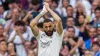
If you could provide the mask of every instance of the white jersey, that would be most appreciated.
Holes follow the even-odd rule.
[[[39,31],[39,35],[36,37],[38,41],[38,56],[59,56],[60,49],[62,44],[63,36],[63,32],[60,36],[56,31],[55,33],[54,31],[52,36],[48,36],[44,33],[46,32]]]

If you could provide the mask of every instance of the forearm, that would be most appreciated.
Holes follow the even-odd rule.
[[[40,18],[43,16],[41,12],[39,15],[38,15],[31,21],[30,26],[33,27],[37,25]]]
[[[24,38],[22,34],[19,34],[20,37],[22,41],[23,44],[25,40],[24,39]]]
[[[71,38],[69,38],[68,41],[72,46],[75,46],[77,43]]]
[[[16,34],[12,37],[12,39],[7,42],[13,42],[15,38]]]
[[[29,15],[26,15],[23,20],[23,22],[25,22],[26,23],[29,17]]]
[[[34,18],[30,24],[31,28],[32,27],[36,26],[40,18],[44,16],[47,12],[47,9],[46,11],[45,6],[43,6],[43,8],[41,12],[38,14],[40,15],[38,15]]]
[[[73,55],[75,51],[78,47],[77,45],[71,49],[69,53],[71,56]]]

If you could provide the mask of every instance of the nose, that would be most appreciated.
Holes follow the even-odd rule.
[[[47,30],[49,31],[50,29],[48,26]]]

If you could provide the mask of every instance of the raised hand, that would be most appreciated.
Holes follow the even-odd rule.
[[[19,27],[15,27],[16,34],[21,35],[22,35],[22,30],[19,29]]]
[[[46,2],[42,3],[45,5],[47,12],[50,8],[50,7],[48,3]]]
[[[30,11],[29,10],[28,15],[31,15],[33,11],[34,10]]]

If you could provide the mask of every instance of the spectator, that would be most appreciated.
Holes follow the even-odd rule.
[[[60,16],[59,12],[57,10],[59,0],[52,0],[52,4],[51,9],[54,11]]]
[[[9,0],[8,2],[9,4],[8,5],[9,9],[5,11],[6,16],[6,20],[7,20],[11,19],[12,15],[12,11],[17,5],[15,0]],[[17,7],[17,9],[18,9],[18,8]]]
[[[5,19],[4,10],[3,5],[0,5],[0,17],[1,19]]]
[[[0,43],[0,56],[8,56],[7,49],[7,42],[5,40],[1,40]]]
[[[96,36],[96,29],[94,28],[90,28],[88,32],[89,37],[88,41],[89,40],[88,44],[86,40],[85,44],[87,49],[90,49],[92,45],[92,44],[95,40]],[[88,47],[87,48],[87,46],[88,46]]]
[[[92,45],[92,49],[95,54],[93,55],[96,56],[100,56],[100,46],[99,42],[94,42]]]
[[[86,13],[84,5],[80,3],[78,3],[76,7],[77,7],[76,10],[76,14],[75,21],[77,25],[78,21],[77,23],[78,20],[79,15],[83,14],[81,15],[86,15]]]
[[[66,28],[66,25],[65,24],[68,17],[72,17],[75,18],[74,13],[73,7],[70,5],[66,8],[67,17],[62,17],[63,24],[63,28]]]
[[[29,2],[29,8],[26,16],[24,17],[23,21],[27,24],[29,25],[30,21],[39,14],[40,8],[39,10],[40,6],[40,3],[39,5],[40,1],[41,0],[33,0]]]
[[[86,15],[87,15],[87,19],[90,21],[94,20],[95,16],[95,13],[94,12],[97,6],[98,6],[98,2],[94,1],[92,2],[92,6],[90,10],[88,11]]]
[[[85,23],[86,17],[85,15],[81,14],[80,14],[77,19],[78,19],[78,23],[77,21],[76,26],[80,27]]]
[[[99,23],[100,25],[100,7],[97,7],[95,10],[95,19],[91,22],[92,24],[92,26],[97,27],[98,25]]]
[[[0,25],[0,41],[3,40],[7,40],[8,36],[4,31],[4,27],[1,23]]]
[[[34,51],[35,55],[38,55],[38,42],[34,36],[31,40],[32,44],[32,50]]]
[[[31,2],[30,0],[29,7],[29,11],[32,10],[35,12],[38,12],[40,7],[40,0],[32,0]]]
[[[75,26],[75,22],[73,17],[68,17],[66,20],[66,28],[64,29],[66,32],[67,27],[74,27],[75,31],[75,36],[78,36],[79,34],[79,29]]]
[[[29,41],[25,41],[25,44],[24,45],[27,52],[27,54],[29,50],[32,50],[32,43]]]
[[[26,56],[26,53],[25,48],[23,43],[28,40],[29,41],[30,41],[33,35],[30,28],[25,26],[25,23],[22,21],[16,21],[15,24],[15,30],[13,30],[8,40],[8,42],[13,42],[15,44],[16,48],[17,51],[16,51],[19,56]]]
[[[67,42],[63,43],[66,44],[64,45],[65,48],[65,45],[66,45],[67,48],[68,48],[68,54],[72,56],[72,55],[77,55],[78,56],[82,55],[82,50],[81,50],[81,47],[83,43],[83,41],[81,37],[75,37],[75,29],[73,27],[68,27],[66,32],[66,36],[68,39],[67,39]],[[77,53],[76,52],[77,52]],[[76,53],[76,54],[75,54]]]
[[[14,44],[15,43],[10,42],[9,44],[8,42],[8,56],[16,56],[17,55],[16,52],[16,48]]]
[[[15,7],[12,11],[11,19],[7,21],[5,26],[5,30],[7,34],[10,34],[14,28],[14,25],[17,20],[21,20],[20,15],[20,11],[16,8]]]
[[[69,6],[70,0],[62,0],[62,7],[58,9],[59,14],[63,17],[67,17],[66,8]]]
[[[74,11],[72,6],[70,4],[66,9],[67,17],[76,17],[74,15]]]

